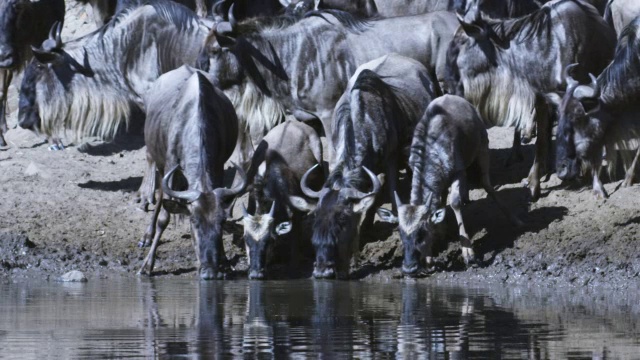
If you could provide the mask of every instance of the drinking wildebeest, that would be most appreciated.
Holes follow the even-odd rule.
[[[615,169],[617,149],[628,149],[631,141],[640,139],[640,105],[637,101],[640,91],[640,18],[636,18],[621,34],[616,50],[615,58],[596,80],[592,75],[591,85],[581,85],[569,75],[567,89],[560,106],[560,117],[557,132],[557,160],[556,169],[558,177],[564,180],[572,179],[579,175],[581,167],[590,170],[593,178],[593,190],[596,196],[604,198],[608,196],[599,178],[600,169],[602,164],[602,149],[605,148],[611,173]],[[630,186],[633,182],[636,166],[640,152],[639,147],[632,162],[625,156],[627,152],[622,152],[627,170],[623,186]]]
[[[303,218],[302,213],[290,204],[289,196],[303,196],[299,183],[307,169],[322,162],[322,145],[318,136],[313,128],[296,120],[289,120],[275,127],[265,136],[254,154],[248,174],[248,180],[252,187],[250,194],[248,208],[244,214],[244,238],[249,264],[249,279],[263,279],[267,265],[270,261],[270,256],[277,240],[284,240],[289,248],[292,257],[299,257],[303,246],[301,226]],[[323,179],[317,172],[317,179],[311,179],[311,183],[320,185]],[[298,258],[291,258],[290,261],[296,262]]]
[[[0,148],[7,145],[3,135],[7,132],[6,114],[7,96],[8,89],[14,75],[21,70],[32,57],[31,46],[39,45],[47,38],[47,34],[52,30],[54,23],[64,21],[65,5],[63,0],[42,0],[38,1],[22,0],[2,0],[0,4]]]
[[[369,211],[373,205],[381,186],[380,177],[385,176],[391,194],[396,189],[398,170],[407,163],[408,149],[415,124],[423,114],[425,108],[437,93],[434,88],[435,79],[430,79],[427,69],[416,61],[391,53],[361,66],[350,80],[348,88],[337,104],[332,127],[333,142],[336,146],[336,162],[330,165],[331,173],[320,191],[312,191],[303,180],[301,186],[306,196],[319,199],[316,207],[303,199],[292,197],[292,202],[297,208],[315,211],[312,240],[316,253],[314,276],[322,278],[347,276],[351,256],[359,250],[360,226],[373,224],[373,212]]]
[[[147,118],[145,125],[145,141],[147,145],[147,161],[155,164],[158,171],[157,176],[163,176],[157,205],[150,224],[143,237],[143,242],[154,240],[140,271],[152,273],[158,241],[169,222],[169,213],[189,215],[196,254],[199,265],[199,274],[202,279],[217,279],[223,276],[227,265],[222,242],[223,226],[233,199],[244,190],[246,178],[242,169],[238,168],[242,180],[235,188],[228,189],[223,187],[224,165],[236,146],[238,123],[233,106],[223,93],[214,87],[209,76],[187,66],[183,66],[161,76],[154,84],[145,96]]]
[[[395,201],[398,207],[399,230],[404,248],[402,272],[408,275],[415,274],[418,270],[421,259],[426,259],[427,264],[431,263],[433,244],[442,240],[444,233],[445,208],[450,187],[451,191],[450,205],[455,214],[458,225],[463,258],[466,264],[475,261],[471,241],[464,226],[461,210],[463,203],[468,202],[468,190],[466,180],[466,171],[478,168],[482,188],[495,200],[502,212],[515,224],[520,225],[520,221],[497,199],[489,178],[489,158],[488,135],[483,121],[474,107],[463,98],[452,95],[445,95],[431,102],[423,117],[415,128],[409,161],[413,173],[410,200],[408,204],[403,204],[396,192]]]
[[[343,93],[349,78],[358,66],[393,51],[416,60],[443,79],[447,45],[459,25],[454,14],[446,12],[437,12],[416,16],[365,21],[339,11],[309,13],[307,17],[288,26],[276,23],[266,26],[252,25],[253,31],[242,30],[242,22],[237,30],[223,33],[218,31],[219,26],[211,32],[203,52],[201,66],[216,76],[218,80],[217,84],[232,100],[241,122],[248,122],[251,135],[256,144],[264,133],[282,120],[286,110],[302,121],[321,120],[327,139],[331,139],[331,121],[336,103]],[[399,34],[410,33],[415,35],[407,38]],[[333,145],[329,145],[329,153],[333,153]]]
[[[607,23],[615,29],[617,35],[620,36],[624,28],[628,26],[637,16],[640,16],[640,2],[633,0],[608,0],[606,7],[604,17]]]
[[[545,5],[534,13],[517,19],[500,21],[488,20],[478,16],[471,24],[461,19],[461,26],[450,46],[447,58],[447,90],[451,93],[463,96],[478,108],[482,117],[491,125],[514,126],[518,130],[524,130],[524,141],[531,139],[533,129],[537,127],[536,153],[534,162],[528,177],[528,185],[533,201],[540,197],[540,179],[545,170],[548,145],[550,139],[549,106],[544,94],[563,90],[564,79],[563,72],[565,65],[579,61],[583,62],[581,78],[586,80],[588,72],[599,73],[608,63],[613,55],[615,34],[591,5],[579,0],[556,0]],[[514,154],[518,155],[519,131],[514,139]]]

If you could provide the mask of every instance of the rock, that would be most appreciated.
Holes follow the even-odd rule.
[[[31,162],[27,167],[24,172],[25,177],[26,176],[38,176],[44,179],[48,179],[51,177],[49,173],[41,168],[40,166],[33,162]]]
[[[88,281],[85,275],[81,271],[73,270],[68,272],[61,276],[60,281],[65,282],[86,282]]]

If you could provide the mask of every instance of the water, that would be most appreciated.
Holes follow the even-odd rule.
[[[458,287],[438,287],[408,282],[374,283],[311,280],[263,282],[239,281],[203,282],[183,278],[179,279],[138,279],[94,280],[85,284],[42,283],[8,284],[0,285],[0,358],[60,359],[143,358],[326,358],[533,359],[640,359],[640,329],[635,300],[619,297],[581,295],[580,291],[552,293],[548,290],[504,289],[481,290]]]

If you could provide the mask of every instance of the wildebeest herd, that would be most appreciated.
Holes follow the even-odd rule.
[[[639,134],[640,56],[640,9],[629,0],[554,0],[549,2],[529,0],[273,0],[170,1],[166,0],[95,0],[97,31],[64,44],[60,36],[65,7],[61,0],[4,0],[0,5],[0,71],[3,81],[0,105],[0,145],[6,146],[2,134],[7,131],[4,110],[7,89],[15,72],[25,67],[19,95],[19,126],[47,135],[54,149],[63,149],[60,134],[69,129],[79,138],[97,136],[109,141],[129,123],[143,121],[148,163],[138,197],[144,208],[156,204],[139,246],[152,246],[139,272],[152,273],[158,242],[172,214],[188,215],[201,279],[222,278],[230,270],[222,243],[223,227],[238,196],[250,193],[242,215],[250,278],[263,279],[275,243],[284,241],[291,250],[290,260],[298,262],[305,238],[302,222],[311,224],[310,239],[314,253],[313,276],[319,278],[348,277],[351,260],[359,252],[361,228],[372,225],[376,213],[382,221],[397,223],[404,249],[403,274],[412,275],[432,262],[432,246],[444,236],[445,206],[449,203],[455,215],[465,263],[476,261],[460,209],[469,200],[467,175],[474,175],[514,226],[523,224],[502,202],[490,182],[488,126],[516,127],[510,162],[522,160],[520,144],[536,138],[535,159],[526,182],[533,202],[540,196],[540,179],[554,170],[563,181],[589,173],[597,197],[607,197],[599,178],[604,156],[612,167],[619,150],[635,149]],[[623,185],[632,185],[640,148],[634,157],[623,156],[627,173]],[[397,190],[401,174],[412,185],[407,200]],[[224,186],[224,169],[236,169],[233,184]],[[380,207],[390,201],[392,210]]]

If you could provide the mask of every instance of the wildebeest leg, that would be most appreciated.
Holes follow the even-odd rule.
[[[465,228],[461,212],[462,202],[462,198],[460,192],[460,186],[461,180],[465,175],[463,171],[457,174],[451,186],[451,205],[457,220],[459,231],[459,238],[462,248],[462,254],[465,264],[469,265],[475,262],[475,258],[473,250],[471,246],[471,242]]]
[[[50,144],[48,148],[51,151],[60,151],[65,149],[61,139],[58,137],[52,137],[54,136],[47,138],[48,143]]]
[[[488,194],[496,203],[499,208],[505,215],[514,225],[519,227],[524,225],[524,223],[514,215],[512,213],[498,198],[495,190],[491,184],[489,175],[490,171],[490,158],[488,149],[483,149],[480,153],[477,160],[479,166],[482,185],[484,189]]]
[[[629,168],[626,173],[624,182],[623,182],[622,186],[625,187],[632,186],[635,175],[638,158],[640,157],[640,145],[637,150],[634,158]]]
[[[147,166],[145,170],[140,188],[136,194],[133,199],[134,202],[139,204],[139,208],[144,211],[148,211],[148,206],[156,203],[155,195],[155,191],[157,188],[158,181],[157,177],[158,175],[156,169],[155,163],[151,157],[152,156],[147,152]]]
[[[154,266],[155,260],[155,254],[161,237],[164,231],[169,224],[170,216],[169,212],[160,204],[156,207],[159,209],[159,214],[157,218],[155,230],[155,234],[152,245],[138,273],[139,274],[144,274],[151,275]],[[148,272],[145,270],[148,266]],[[155,210],[154,215],[155,217]]]
[[[398,212],[397,211],[397,205],[394,199],[394,194],[397,189],[398,179],[399,174],[398,173],[398,163],[394,160],[398,157],[391,157],[392,160],[389,161],[387,172],[388,184],[389,198],[391,202],[393,214],[397,216]]]
[[[519,129],[515,129],[514,134],[512,148],[509,156],[506,160],[504,164],[505,167],[508,167],[516,163],[523,161],[524,159],[522,152],[521,141],[521,133]]]
[[[156,206],[153,212],[150,224],[148,226],[142,238],[138,243],[138,247],[143,248],[141,247],[146,247],[150,246],[155,235],[156,225],[160,211],[162,207],[160,204]],[[162,190],[158,190],[160,196],[162,196]]]
[[[537,134],[538,134],[535,146],[536,153],[533,164],[527,179],[527,184],[530,191],[532,201],[537,201],[540,196],[540,180],[542,176],[546,171],[546,167],[548,148],[547,144],[550,139],[547,139],[548,129],[548,111],[544,98],[536,100],[536,122],[538,129]]]
[[[0,70],[0,75],[2,86],[0,96],[0,147],[6,147],[7,144],[4,138],[4,135],[8,130],[6,119],[6,109],[8,93],[8,89],[11,82],[13,76],[13,72],[9,70]]]
[[[596,165],[592,165],[591,171],[592,169],[593,183],[593,192],[597,199],[603,199],[608,198],[608,195],[599,177],[601,166],[600,164]]]

